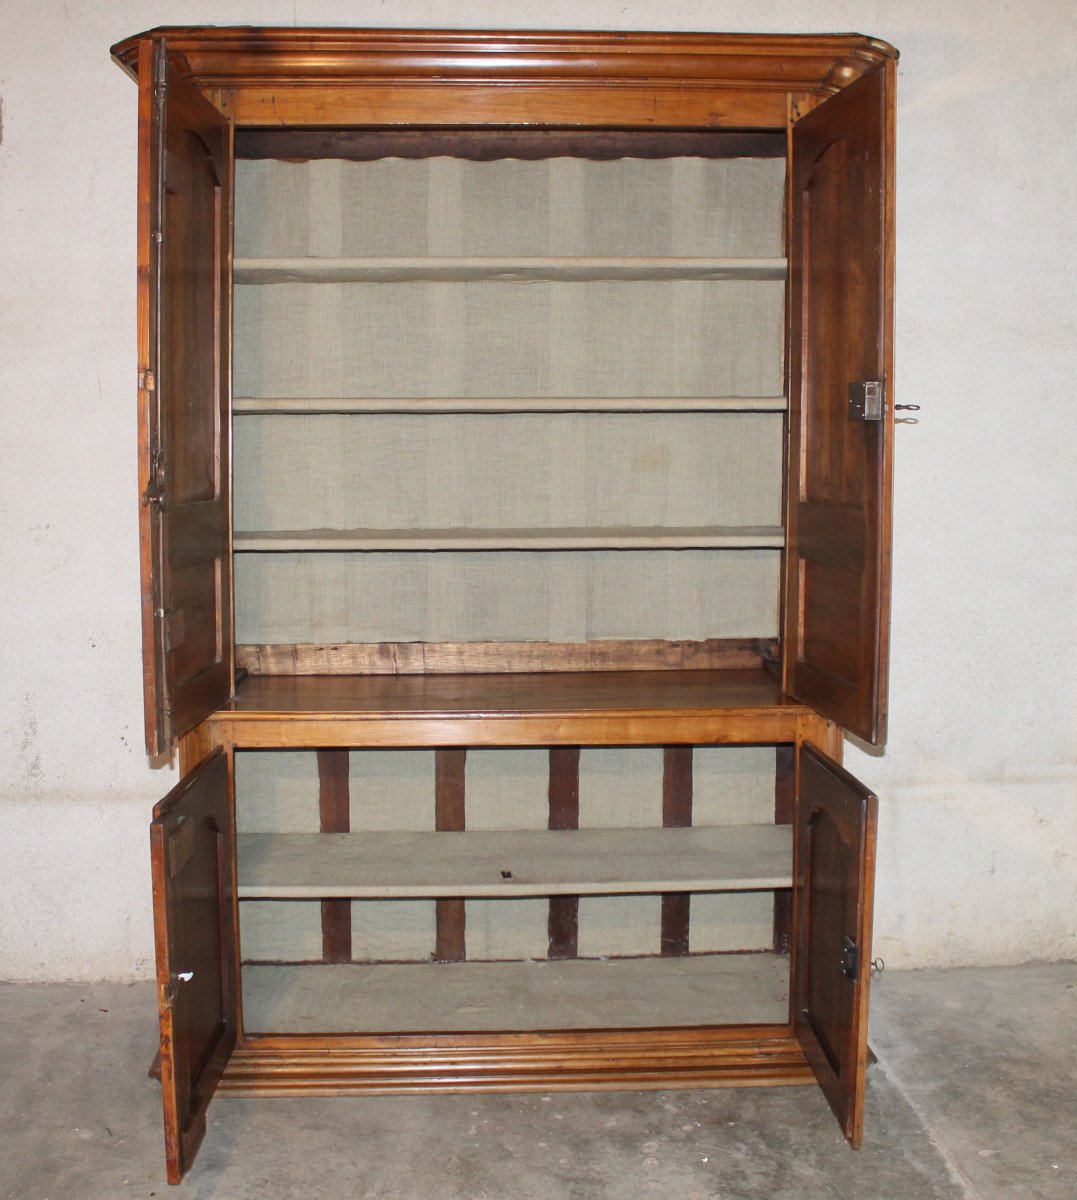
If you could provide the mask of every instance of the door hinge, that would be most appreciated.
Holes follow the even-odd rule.
[[[848,414],[851,419],[865,421],[882,421],[885,405],[883,382],[879,380],[852,382],[848,388]]]
[[[859,978],[859,947],[847,936],[843,938],[840,960],[840,969],[843,976],[848,980],[855,981]]]
[[[142,503],[147,506],[155,506],[160,511],[164,511],[167,506],[167,501],[165,493],[166,479],[163,450],[158,446],[152,453],[150,467],[150,476],[145,490],[142,495]]]
[[[138,389],[149,392],[155,391],[155,380],[154,371],[147,369],[143,369],[138,372]]]

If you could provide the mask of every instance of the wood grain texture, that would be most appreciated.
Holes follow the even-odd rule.
[[[317,760],[319,783],[319,824],[322,833],[342,834],[350,831],[350,809],[349,752],[344,749],[322,749],[317,752]],[[347,900],[321,899],[321,912],[323,960],[328,963],[348,963],[352,957],[352,934],[351,903]],[[237,857],[241,867],[245,865],[240,852]]]
[[[689,746],[667,746],[664,750],[662,811],[664,828],[689,828],[692,823],[693,779],[693,748]],[[685,892],[671,890],[662,895],[660,927],[660,949],[662,955],[687,955],[689,951],[691,895]]]
[[[766,670],[456,675],[340,676],[248,676],[229,703],[211,717],[212,738],[223,744],[255,748],[352,746],[385,747],[743,744],[797,742],[803,729],[820,723],[807,708],[786,696]]]
[[[811,747],[804,747],[799,754],[794,867],[794,925],[796,941],[793,974],[793,1016],[796,1034],[845,1135],[855,1148],[862,1138],[867,1041],[867,1024],[877,819],[877,798],[840,766]],[[849,976],[842,969],[844,946],[854,945],[858,961]]]
[[[792,693],[870,743],[885,741],[889,614],[893,417],[893,357],[891,333],[893,302],[893,84],[891,69],[881,65],[797,121],[792,128],[790,281],[790,370],[790,438],[786,520],[788,539],[784,605],[784,685]],[[856,421],[848,413],[848,387],[859,381],[881,381],[886,393],[886,408],[880,421]]]
[[[465,830],[465,797],[466,749],[438,749],[435,753],[435,830],[439,832],[458,832]],[[465,903],[462,898],[444,898],[436,901],[436,938],[435,959],[440,962],[460,962],[466,958],[466,916]]]
[[[580,753],[579,746],[553,747],[549,750],[548,818],[548,830],[558,832],[579,830],[579,775]],[[579,890],[565,894],[551,895],[549,903],[548,924],[548,957],[552,960],[575,958],[578,952]],[[513,879],[519,877],[519,869],[512,869]]]
[[[815,1082],[799,1044],[784,1025],[645,1030],[419,1036],[313,1038],[300,1036],[246,1039],[233,1056],[220,1090],[247,1096],[430,1094],[442,1092],[600,1091],[614,1089],[795,1085]]]
[[[775,796],[774,815],[775,825],[781,827],[791,826],[795,813],[796,781],[796,747],[783,745],[776,748],[775,774]],[[773,947],[776,953],[790,953],[792,937],[792,892],[790,887],[775,890],[774,901],[774,927]]]
[[[139,253],[139,471],[143,598],[143,638],[148,752],[159,755],[227,698],[232,683],[231,559],[227,549],[230,514],[228,462],[228,399],[230,392],[231,136],[227,121],[177,72],[173,61],[160,47],[140,98]]]
[[[178,1183],[191,1164],[205,1133],[207,1107],[238,1037],[238,1005],[232,865],[233,833],[227,757],[219,750],[210,755],[155,807],[150,830],[162,1090],[164,1109],[166,1161],[169,1183]]]
[[[155,37],[166,36],[185,61],[189,76],[241,125],[364,126],[415,124],[424,126],[513,125],[785,129],[787,92],[834,92],[897,52],[885,43],[858,35],[793,35],[404,30],[165,28],[152,31]],[[138,47],[144,33],[113,46],[113,58],[134,75],[138,70]]]
[[[551,672],[750,669],[778,661],[778,641],[771,639],[729,639],[699,641],[609,640],[575,643],[525,642],[467,642],[461,643],[403,642],[315,644],[241,644],[236,647],[237,663],[252,675],[490,674]]]
[[[329,158],[356,161],[373,161],[389,157],[409,159],[448,157],[487,162],[508,158],[529,161],[558,157],[576,157],[594,161],[608,161],[629,157],[636,159],[662,159],[672,157],[728,158],[785,156],[785,137],[776,131],[690,130],[683,131],[518,129],[514,130],[338,129],[242,129],[236,137],[237,158],[300,161]]]

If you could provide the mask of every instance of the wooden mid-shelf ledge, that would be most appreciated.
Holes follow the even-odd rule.
[[[791,887],[791,827],[771,825],[731,825],[714,827],[499,831],[482,830],[461,832],[259,833],[238,835],[239,895],[243,899],[417,898],[632,894],[765,890]]]
[[[369,551],[506,551],[514,550],[563,551],[614,549],[635,550],[668,549],[781,549],[784,544],[784,530],[779,526],[707,526],[699,527],[631,527],[472,529],[328,529],[264,531],[239,531],[233,535],[233,549],[238,552]]]
[[[541,282],[785,280],[787,272],[787,260],[771,257],[619,257],[535,256],[318,257],[237,257],[233,264],[233,277],[236,284],[319,283],[492,282]]]
[[[784,396],[750,397],[671,397],[289,397],[234,397],[231,410],[237,415],[417,414],[423,414],[594,413],[783,413],[789,407]]]

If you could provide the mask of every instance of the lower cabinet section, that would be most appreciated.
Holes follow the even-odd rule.
[[[170,1181],[178,1181],[194,1159],[212,1091],[252,1095],[315,1095],[473,1090],[645,1088],[819,1082],[853,1145],[861,1134],[876,800],[836,763],[807,744],[519,749],[215,749],[154,812],[153,837],[167,1155]]]

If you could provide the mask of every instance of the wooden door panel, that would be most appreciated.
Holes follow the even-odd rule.
[[[140,226],[139,230],[140,456],[143,610],[147,743],[151,754],[165,753],[178,738],[229,698],[231,679],[228,444],[229,440],[231,135],[228,123],[170,66],[166,43],[146,41],[140,113]]]
[[[233,839],[227,758],[218,749],[190,773],[156,808],[150,829],[161,1046],[161,1074],[168,1179],[176,1184],[190,1167],[204,1135],[206,1108],[235,1045],[238,1029],[232,872]]]
[[[892,384],[892,62],[869,73],[795,123],[792,131],[790,273],[790,427],[785,614],[785,689],[847,729],[875,744],[885,740],[889,602],[891,473],[893,427]],[[864,421],[850,415],[850,384],[881,382],[886,400],[881,420]]]
[[[795,828],[794,901],[795,950],[793,969],[793,1017],[796,1034],[846,1137],[856,1146],[861,1144],[871,949],[871,929],[877,813],[877,798],[830,758],[806,745],[799,754]]]

